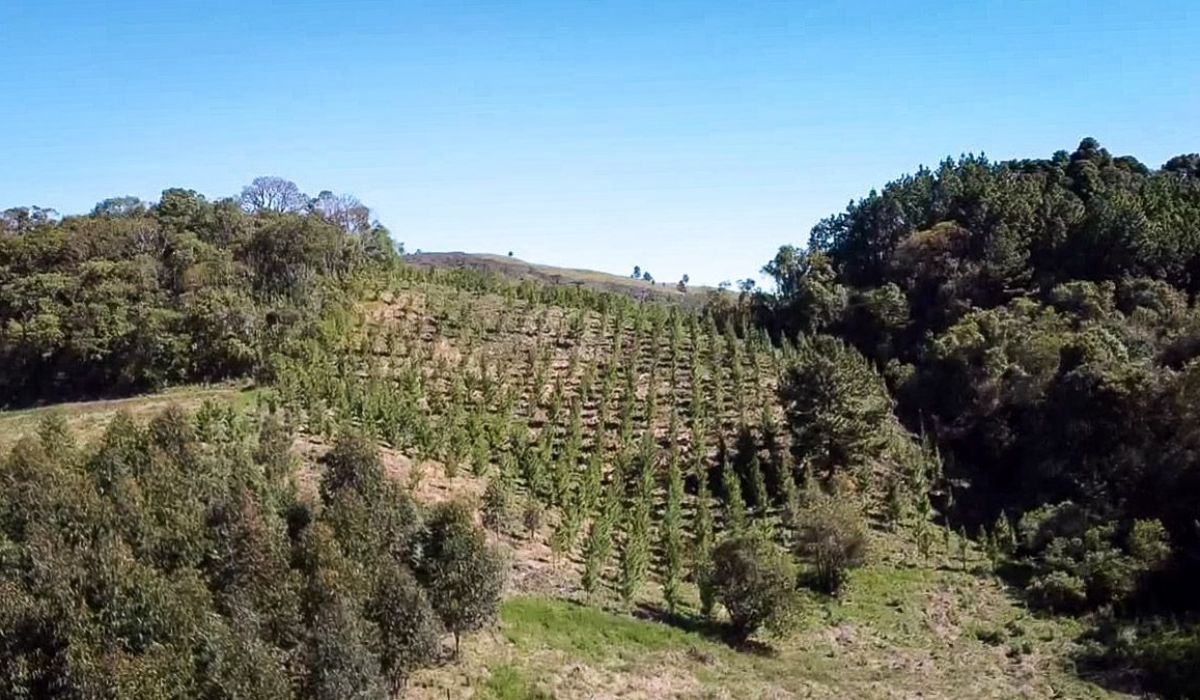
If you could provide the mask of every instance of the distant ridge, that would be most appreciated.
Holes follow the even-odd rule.
[[[642,298],[650,298],[699,303],[710,288],[697,286],[688,288],[686,292],[680,292],[675,281],[660,281],[650,282],[592,270],[567,268],[531,263],[515,257],[484,253],[457,252],[422,252],[406,255],[403,260],[408,264],[420,267],[449,269],[462,268],[495,273],[519,280],[527,279],[546,284],[584,286],[590,288]]]

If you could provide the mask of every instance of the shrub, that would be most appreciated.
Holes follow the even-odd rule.
[[[1083,608],[1087,601],[1087,591],[1085,581],[1063,571],[1053,571],[1047,574],[1033,578],[1027,587],[1026,592],[1032,604],[1056,612],[1075,612]]]
[[[868,546],[866,519],[858,505],[844,496],[819,495],[811,500],[801,518],[797,534],[797,549],[799,554],[807,559],[812,567],[811,581],[817,589],[830,594],[838,593],[849,569],[860,566],[865,560]]]
[[[790,560],[777,545],[758,537],[737,537],[724,541],[713,551],[711,572],[708,581],[716,598],[721,602],[729,613],[732,630],[736,637],[743,640],[765,624],[780,630],[785,626],[794,591],[795,572]]]

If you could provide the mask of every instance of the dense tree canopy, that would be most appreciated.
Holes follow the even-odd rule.
[[[775,294],[759,294],[748,307],[725,312],[751,314],[778,336],[828,334],[850,344],[879,373],[895,401],[895,413],[911,431],[927,433],[940,447],[950,488],[937,497],[948,519],[971,528],[1025,515],[1031,536],[1019,543],[1033,595],[1054,607],[1137,606],[1153,571],[1159,586],[1156,603],[1195,607],[1200,600],[1181,591],[1200,558],[1194,517],[1200,510],[1200,308],[1200,176],[1195,155],[1177,156],[1155,171],[1131,157],[1115,157],[1091,138],[1072,152],[1060,151],[1048,159],[995,162],[969,155],[898,179],[815,226],[807,249],[784,245],[763,270],[775,280]],[[851,377],[871,384],[859,361],[817,335],[800,346],[824,348],[812,362],[800,364],[783,388],[793,407],[793,426],[802,441],[820,421],[848,432],[840,438],[826,428],[813,433],[833,442],[821,451],[849,462],[848,452],[868,436],[869,391],[846,392]],[[1154,532],[1154,557],[1139,556],[1140,542]]]
[[[0,224],[0,405],[102,393],[124,393],[186,380],[211,380],[251,373],[262,361],[261,347],[275,342],[319,307],[323,298],[366,266],[390,262],[396,254],[385,229],[369,220],[368,211],[356,198],[323,192],[312,202],[290,182],[259,178],[243,195],[241,205],[233,200],[210,201],[192,190],[167,189],[158,203],[148,204],[129,196],[101,201],[89,215],[59,219],[52,211],[36,208],[6,210]]]

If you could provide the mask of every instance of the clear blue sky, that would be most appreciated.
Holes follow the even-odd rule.
[[[0,3],[0,207],[33,203],[79,214],[106,196],[132,194],[153,200],[167,186],[188,186],[215,197],[234,193],[257,174],[282,174],[312,194],[325,188],[358,195],[409,249],[508,252],[530,260],[624,272],[639,264],[666,281],[688,272],[695,281],[713,283],[754,274],[782,242],[803,243],[813,223],[897,175],[963,152],[985,152],[993,158],[1046,156],[1091,134],[1114,152],[1135,155],[1154,167],[1173,154],[1200,150],[1200,1],[847,2],[452,1],[194,2],[110,0],[5,0]]]

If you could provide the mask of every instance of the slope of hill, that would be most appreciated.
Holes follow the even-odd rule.
[[[469,636],[459,659],[418,672],[408,681],[405,697],[591,698],[794,697],[1121,697],[1071,673],[1082,627],[1069,620],[1032,617],[993,574],[985,553],[951,533],[926,557],[905,536],[880,525],[873,530],[871,563],[852,573],[840,598],[805,594],[798,628],[784,636],[757,636],[749,647],[728,643],[720,620],[700,615],[700,593],[692,580],[682,583],[682,605],[673,616],[664,610],[662,552],[655,545],[644,579],[624,603],[622,554],[612,550],[602,563],[599,590],[587,591],[586,523],[572,516],[596,476],[610,486],[635,475],[646,450],[653,450],[653,473],[665,479],[674,452],[687,467],[686,523],[696,522],[696,476],[749,448],[773,464],[764,427],[783,417],[774,390],[787,349],[772,349],[758,336],[739,338],[674,305],[632,302],[620,295],[561,290],[576,297],[557,300],[552,288],[532,287],[537,295],[523,299],[513,286],[473,289],[482,280],[451,273],[408,271],[374,294],[350,318],[330,319],[299,356],[280,365],[275,386],[257,391],[261,406],[272,405],[300,430],[292,464],[301,502],[320,503],[326,469],[322,459],[340,432],[351,428],[376,437],[384,446],[380,454],[385,475],[425,504],[465,497],[482,506],[492,482],[509,483],[509,512],[489,538],[508,555],[510,584],[493,632]],[[60,406],[69,424],[92,435],[112,416],[109,404]],[[787,533],[775,505],[756,506],[747,486],[751,521]],[[649,496],[655,532],[659,530],[667,493],[656,485]],[[231,402],[247,416],[259,410],[232,393],[213,392],[204,399]],[[34,431],[33,415],[26,411],[7,423],[16,432]],[[539,502],[540,522],[529,526],[526,513]],[[730,514],[717,498],[718,527]],[[161,403],[149,397],[134,406]]]
[[[567,268],[531,263],[512,257],[482,253],[446,252],[421,252],[404,256],[405,262],[416,267],[448,269],[469,269],[481,272],[494,273],[516,280],[530,280],[551,285],[581,286],[596,290],[623,294],[640,299],[658,299],[700,303],[705,292],[712,288],[697,286],[680,291],[675,281],[650,282],[592,270]]]
[[[398,264],[384,246],[305,213],[242,215],[187,196],[184,218],[164,204],[113,223],[101,217],[37,227],[0,240],[1,277],[9,355],[25,362],[5,378],[34,404],[53,399],[34,379],[57,377],[61,396],[74,396],[71,371],[104,388],[108,377],[129,376],[128,388],[253,375],[256,387],[181,385],[175,393],[0,413],[0,622],[15,644],[0,644],[0,696],[53,696],[48,687],[100,697],[219,697],[384,697],[399,688],[414,697],[1118,697],[1140,690],[1154,664],[1188,682],[1189,637],[1163,625],[1161,638],[1128,626],[1109,608],[1059,615],[1095,593],[1128,596],[1171,550],[1161,525],[1139,519],[1127,534],[1097,526],[1028,558],[1046,524],[1070,524],[1068,517],[998,519],[986,529],[960,528],[953,507],[973,499],[930,434],[907,431],[894,410],[905,386],[930,377],[864,357],[855,344],[884,354],[906,339],[908,300],[897,282],[864,292],[840,284],[826,260],[783,250],[775,262],[782,296],[710,296],[593,272],[544,267],[495,256],[429,253]],[[1132,326],[1111,296],[1116,290],[1145,306],[1159,297],[1187,334],[1195,304],[1123,280],[1122,287],[1074,285],[1050,297],[1062,309],[1027,320],[1028,298],[956,332],[968,370],[991,329],[1003,328],[1017,358],[1056,382],[1132,356],[1106,353]],[[1161,370],[1181,409],[1195,406],[1193,374]],[[1034,613],[1017,577],[1031,567],[1050,610]],[[114,237],[84,259],[38,252],[92,243],[94,229]],[[1021,334],[1041,323],[1056,341],[1030,354]],[[965,228],[914,234],[915,245],[959,240]],[[228,295],[209,298],[205,279],[228,268]],[[961,372],[953,377],[1021,380],[1029,372]],[[169,251],[191,244],[208,254],[188,267]],[[160,260],[140,250],[147,230],[164,236]],[[1085,311],[1105,323],[1093,329],[1058,322]],[[1068,415],[1082,415],[1088,403],[1059,402]],[[234,363],[210,364],[215,342]],[[38,303],[39,289],[56,289],[52,306]],[[1136,309],[1127,313],[1140,325],[1156,318]],[[933,263],[958,249],[932,246]],[[1106,389],[1114,407],[1137,405]]]

